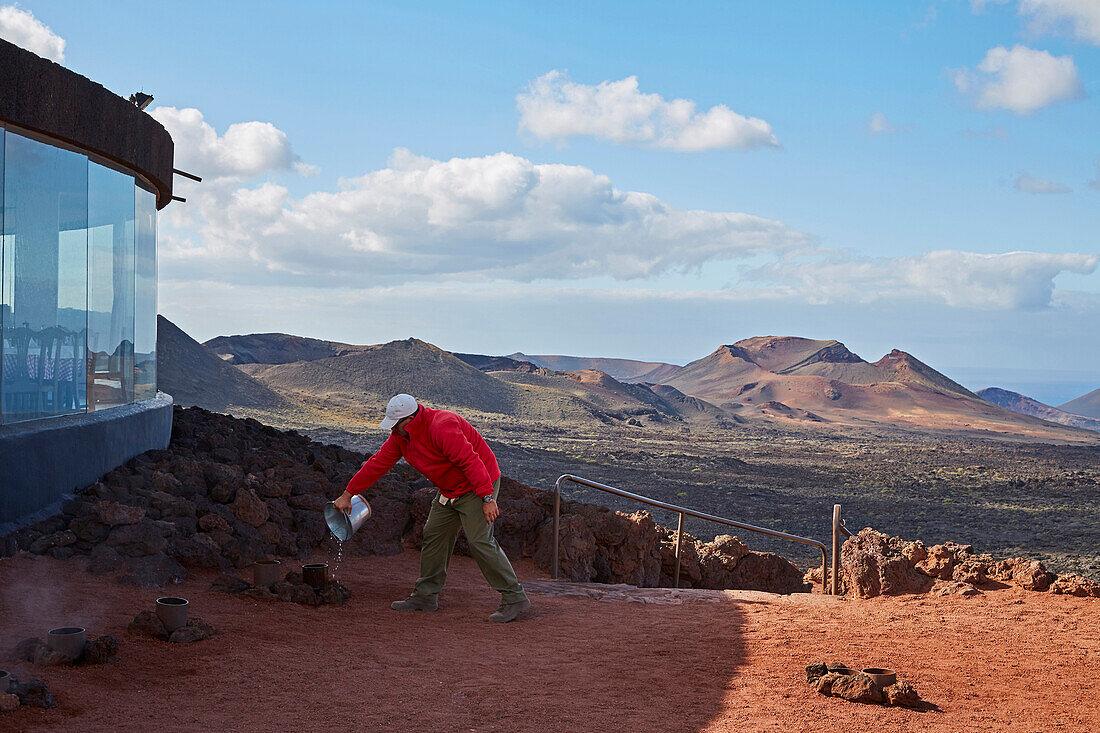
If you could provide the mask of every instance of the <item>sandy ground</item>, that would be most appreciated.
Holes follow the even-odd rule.
[[[438,613],[397,614],[388,603],[407,594],[417,570],[418,553],[345,560],[338,575],[356,594],[345,606],[314,608],[236,598],[207,591],[212,575],[197,574],[167,592],[190,598],[192,612],[217,626],[216,638],[184,646],[127,635],[125,625],[162,593],[129,587],[83,573],[77,563],[25,556],[0,560],[0,662],[21,676],[46,680],[61,705],[53,710],[23,709],[0,717],[2,730],[324,730],[356,728],[391,730],[590,730],[829,731],[1100,730],[1095,681],[1100,677],[1100,602],[1010,589],[975,597],[911,597],[857,601],[815,596],[781,597],[749,592],[721,602],[657,605],[532,594],[534,608],[522,622],[499,626],[486,620],[498,601],[469,558],[457,557]],[[893,667],[931,704],[925,712],[861,705],[819,695],[805,683],[804,665],[817,661]],[[55,626],[77,624],[120,637],[119,662],[97,667],[35,669],[9,660],[16,642]],[[521,578],[546,578],[527,564],[518,565]]]

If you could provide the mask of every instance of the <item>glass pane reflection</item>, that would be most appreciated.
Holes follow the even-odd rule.
[[[5,423],[86,410],[85,353],[86,349],[88,164],[87,157],[26,138],[8,131],[4,136],[3,303],[2,374],[0,412]]]

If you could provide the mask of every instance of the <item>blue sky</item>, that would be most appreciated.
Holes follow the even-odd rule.
[[[18,8],[65,42],[62,63],[123,95],[140,88],[156,95],[153,111],[177,139],[177,162],[206,179],[201,186],[179,185],[189,202],[162,213],[161,311],[201,340],[226,332],[279,331],[364,343],[416,336],[453,350],[504,353],[518,350],[688,361],[741,338],[767,333],[838,339],[871,361],[899,347],[975,386],[1012,385],[1056,404],[1100,384],[1100,270],[1100,109],[1100,8],[1095,0],[1027,0],[973,4],[961,1],[898,3],[380,3],[127,3],[22,2]],[[687,118],[674,110],[677,98],[695,103]],[[717,106],[712,128],[691,127]]]

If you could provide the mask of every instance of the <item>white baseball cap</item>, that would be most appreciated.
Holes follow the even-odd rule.
[[[402,393],[394,396],[388,403],[386,409],[386,416],[378,426],[383,429],[390,429],[400,420],[415,414],[418,408],[418,402],[410,395]]]

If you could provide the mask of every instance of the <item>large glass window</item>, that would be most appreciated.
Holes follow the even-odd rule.
[[[157,325],[156,236],[157,214],[155,195],[137,185],[135,189],[136,201],[136,272],[135,295],[134,368],[134,400],[152,399],[156,394],[156,333]]]
[[[2,374],[0,412],[5,423],[86,410],[87,277],[88,273],[87,227],[88,197],[88,161],[85,156],[24,137],[9,130],[4,136],[3,303]]]
[[[88,350],[87,363],[88,407],[89,411],[131,403],[134,397],[135,200],[133,177],[94,163],[88,166]]]

